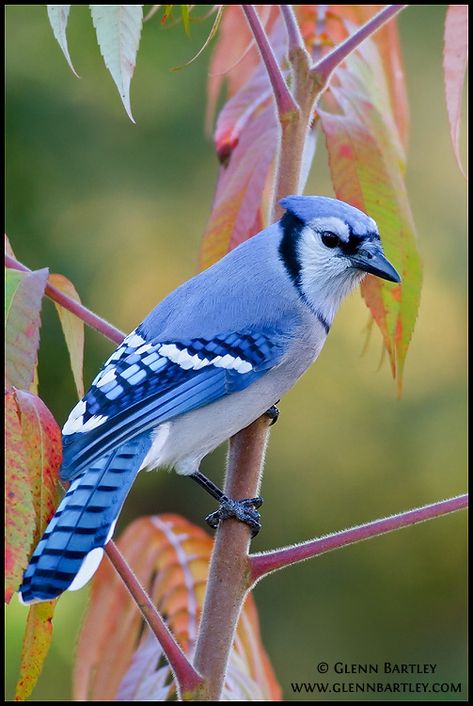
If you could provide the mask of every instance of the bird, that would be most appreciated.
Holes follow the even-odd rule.
[[[260,498],[232,500],[198,470],[203,457],[268,411],[292,387],[319,355],[342,299],[369,274],[397,284],[402,279],[385,256],[376,222],[361,210],[342,201],[325,196],[295,195],[282,198],[283,217],[174,290],[129,334],[106,361],[81,401],[74,407],[63,428],[63,458],[59,479],[71,484],[29,560],[19,591],[21,601],[26,604],[55,599],[66,590],[76,591],[86,584],[98,568],[126,497],[139,471],[168,467],[195,480],[220,502],[220,508],[206,519],[213,528],[230,516],[247,523],[255,536],[260,527]]]

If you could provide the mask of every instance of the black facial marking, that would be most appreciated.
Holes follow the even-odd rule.
[[[330,324],[318,310],[315,310],[302,291],[300,284],[300,280],[301,268],[297,254],[297,249],[301,234],[304,227],[304,222],[289,211],[287,211],[281,220],[281,226],[283,230],[283,234],[279,248],[279,255],[290,277],[297,289],[301,298],[311,310],[323,327],[327,335],[330,329]]]
[[[354,234],[350,226],[348,226],[350,234],[347,242],[340,241],[340,249],[343,254],[347,256],[351,256],[357,253],[359,249],[362,245],[375,240],[379,240],[379,235],[375,232],[370,233],[362,235]]]
[[[280,223],[283,230],[283,236],[279,248],[279,255],[290,277],[297,287],[300,283],[300,273],[301,269],[297,254],[297,247],[304,226],[304,222],[292,213],[288,211],[283,216]]]

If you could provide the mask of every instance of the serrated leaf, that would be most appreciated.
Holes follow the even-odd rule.
[[[83,370],[84,342],[84,322],[68,310],[55,302],[56,309],[59,317],[65,338],[69,353],[73,375],[79,399],[84,396]],[[49,277],[49,283],[79,303],[81,303],[80,298],[73,284],[65,276],[58,274],[51,274]]]
[[[15,701],[25,701],[31,694],[42,671],[44,663],[50,647],[52,638],[52,619],[57,601],[48,601],[33,605],[29,608],[22,648],[20,664],[20,676],[16,686]]]
[[[33,381],[39,343],[40,315],[41,306],[48,275],[48,269],[44,269],[32,272],[22,272],[6,268],[5,323],[6,376],[7,384],[28,391]]]
[[[5,481],[6,518],[5,537],[5,601],[8,603],[21,582],[24,569],[27,565],[34,533],[34,509],[28,467],[27,453],[24,445],[19,411],[14,390],[8,390],[5,394],[5,428],[6,432]]]
[[[205,50],[217,32],[219,27],[223,11],[223,7],[219,7],[214,22],[208,35],[204,43],[197,53],[188,61],[181,65],[176,66],[171,69],[173,71],[178,71],[192,64]]]
[[[74,677],[74,698],[80,700],[123,700],[128,701],[165,700],[175,698],[175,688],[171,671],[163,659],[163,653],[155,637],[142,622],[141,617],[120,579],[109,562],[103,562],[93,580],[91,598],[78,645]],[[213,541],[203,530],[174,514],[141,518],[132,523],[123,533],[117,543],[124,556],[160,611],[184,651],[190,653],[194,649],[205,592],[208,567]],[[235,634],[223,700],[279,700],[281,693],[261,642],[254,600],[248,596]]]
[[[401,273],[402,284],[394,286],[371,276],[366,277],[362,285],[362,294],[382,334],[385,347],[389,355],[393,375],[396,379],[399,395],[402,388],[403,368],[419,305],[421,280],[421,265],[415,242],[415,229],[404,183],[404,154],[387,102],[379,96],[380,84],[374,77],[378,76],[379,62],[373,58],[374,44],[370,44],[371,60],[367,61],[366,47],[348,59],[345,67],[337,70],[338,84],[329,90],[343,112],[337,114],[319,110],[323,130],[326,137],[331,174],[336,196],[362,209],[376,220],[387,256]]]
[[[130,85],[136,63],[136,57],[139,45],[143,19],[143,5],[89,5],[90,8],[100,50],[106,65],[117,87],[125,109],[132,122],[135,122],[131,112],[130,99]]]
[[[449,5],[447,11],[444,35],[444,53],[443,62],[444,70],[445,92],[451,139],[457,163],[463,175],[465,175],[460,156],[460,147],[459,143],[460,133],[462,95],[467,63],[468,41],[468,5]]]
[[[55,37],[66,59],[68,64],[78,79],[79,76],[73,67],[68,48],[66,32],[69,13],[70,11],[71,5],[58,6],[52,5],[47,5],[47,10],[50,23]]]

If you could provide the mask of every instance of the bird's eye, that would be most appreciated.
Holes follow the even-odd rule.
[[[321,239],[324,245],[329,248],[333,249],[339,245],[340,241],[339,237],[330,231],[326,231],[321,234]]]

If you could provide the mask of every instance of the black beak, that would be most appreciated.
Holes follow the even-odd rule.
[[[382,252],[379,246],[375,247],[368,245],[361,249],[354,255],[350,258],[353,264],[353,267],[389,281],[397,283],[401,282],[401,278],[396,270],[386,258]]]

